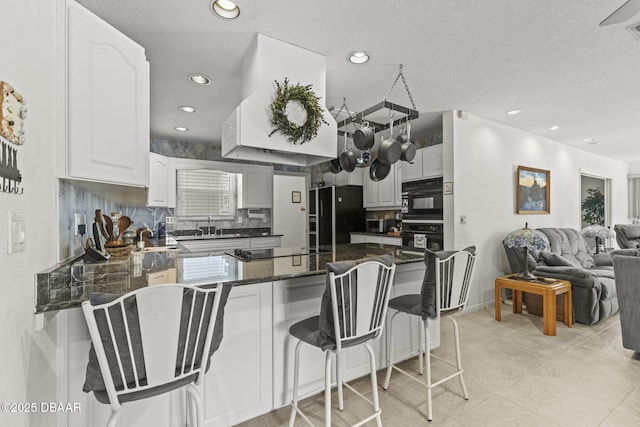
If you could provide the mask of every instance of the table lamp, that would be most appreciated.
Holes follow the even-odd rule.
[[[504,240],[505,245],[510,248],[523,248],[524,252],[523,263],[523,271],[516,276],[523,278],[531,279],[536,277],[528,271],[528,250],[544,250],[549,244],[547,237],[542,233],[529,228],[527,223],[524,228],[516,230],[508,234]]]
[[[611,238],[615,238],[615,233],[609,228],[605,227],[601,225],[592,224],[583,228],[581,231],[582,235],[587,238],[595,238],[595,243],[596,249],[595,253],[598,254],[599,252],[599,242],[604,239]]]

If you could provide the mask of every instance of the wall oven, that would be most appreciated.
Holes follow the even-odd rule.
[[[402,206],[403,226],[406,219],[433,220],[443,221],[443,178],[436,178],[402,183]]]
[[[402,245],[405,251],[420,253],[424,253],[424,249],[435,251],[443,250],[444,246],[443,225],[443,221],[429,220],[403,220],[402,225]]]

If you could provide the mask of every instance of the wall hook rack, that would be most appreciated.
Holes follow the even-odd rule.
[[[5,193],[18,194],[18,195],[23,194],[24,189],[19,187],[22,180],[22,177],[17,165],[17,149],[13,148],[3,141],[2,144],[2,149],[0,159],[0,178],[2,178],[2,185],[0,186],[0,190]]]

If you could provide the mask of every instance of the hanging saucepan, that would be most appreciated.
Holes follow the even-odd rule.
[[[407,130],[400,133],[396,139],[397,139],[401,142],[401,146],[402,150],[400,160],[407,162],[411,162],[415,158],[416,154],[416,146],[411,142],[410,137],[410,124],[407,124]]]
[[[345,131],[344,138],[344,151],[340,155],[339,159],[340,165],[343,170],[347,172],[353,172],[355,168],[356,164],[356,159],[354,154],[351,150],[347,148],[347,134]]]
[[[378,149],[378,160],[383,163],[390,165],[393,164],[399,160],[402,153],[402,148],[401,144],[397,140],[393,138],[393,115],[390,115],[390,133],[389,138],[383,141],[380,145]]]
[[[340,165],[340,163],[338,159],[332,159],[329,163],[329,169],[332,173],[336,174],[340,173],[342,169]]]
[[[374,144],[374,139],[375,133],[373,128],[369,127],[368,122],[364,122],[362,126],[354,131],[353,136],[354,145],[361,151],[368,150],[372,148]]]
[[[370,179],[375,182],[382,180],[388,176],[391,170],[391,165],[380,162],[379,159],[374,160],[369,168]]]

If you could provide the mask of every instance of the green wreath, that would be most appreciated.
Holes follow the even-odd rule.
[[[294,144],[298,143],[303,144],[311,140],[317,136],[320,127],[322,123],[328,124],[323,117],[323,112],[319,102],[320,98],[316,96],[312,89],[312,85],[289,85],[289,81],[286,77],[283,84],[275,81],[277,88],[274,100],[270,107],[271,115],[271,124],[273,128],[269,135],[269,137],[278,132],[286,136],[288,141]],[[291,101],[296,101],[300,103],[306,111],[306,120],[304,124],[300,126],[290,121],[287,116],[286,105]]]

